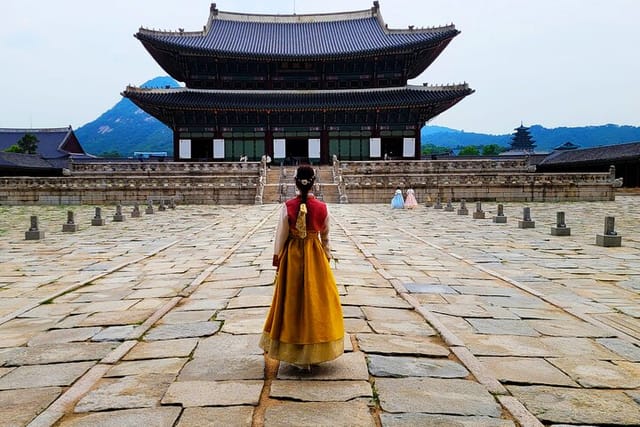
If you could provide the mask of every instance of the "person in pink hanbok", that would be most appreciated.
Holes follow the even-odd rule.
[[[415,199],[415,194],[413,189],[409,188],[407,191],[406,197],[404,203],[405,208],[410,209],[416,208],[418,204],[416,198]]]

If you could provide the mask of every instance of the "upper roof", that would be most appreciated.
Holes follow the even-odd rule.
[[[242,90],[202,90],[185,88],[165,89],[149,89],[129,87],[122,94],[138,105],[154,105],[160,107],[174,109],[210,109],[252,111],[309,111],[363,109],[392,109],[431,106],[440,103],[456,102],[474,92],[465,84],[446,86],[408,86],[396,88],[359,89],[355,90],[316,90],[312,91],[292,90],[264,91]]]
[[[0,128],[0,151],[3,151],[15,144],[27,134],[33,134],[38,140],[37,154],[46,159],[50,159],[63,157],[67,157],[71,154],[83,154],[85,153],[74,134],[73,130],[70,125],[69,127],[59,128],[29,129]]]
[[[209,19],[202,31],[188,32],[183,30],[168,32],[141,28],[135,36],[144,43],[158,44],[169,50],[187,50],[195,53],[222,56],[247,56],[263,58],[312,58],[335,57],[347,55],[364,55],[380,52],[413,50],[436,45],[449,41],[459,33],[453,24],[441,27],[427,28],[389,29],[380,15],[378,2],[370,9],[351,12],[299,15],[268,15],[248,14],[219,11],[214,2],[211,6]]]

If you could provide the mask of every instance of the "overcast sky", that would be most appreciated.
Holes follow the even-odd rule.
[[[429,123],[467,131],[500,134],[509,133],[522,122],[527,126],[538,124],[548,127],[598,125],[610,123],[640,126],[640,0],[380,0],[381,14],[390,28],[425,27],[454,23],[461,32],[427,70],[410,84],[441,84],[467,82],[476,92]],[[0,81],[3,86],[0,101],[0,127],[60,127],[70,125],[77,128],[95,119],[119,101],[127,84],[139,85],[157,76],[166,75],[133,35],[140,27],[171,30],[200,30],[207,21],[211,0],[120,0],[98,1],[76,0],[3,0],[0,15]],[[374,2],[366,0],[269,0],[217,0],[218,9],[226,11],[278,14],[306,14],[368,9]]]

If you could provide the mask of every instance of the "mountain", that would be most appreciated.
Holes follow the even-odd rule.
[[[630,126],[623,126],[612,124],[597,126],[546,128],[540,125],[532,125],[529,130],[535,145],[535,151],[540,152],[550,152],[555,148],[569,141],[583,148],[640,141],[640,127]],[[421,136],[423,145],[430,144],[455,150],[469,145],[480,146],[495,144],[508,148],[511,143],[513,133],[499,135],[465,132],[444,127],[428,125],[422,128]]]
[[[75,134],[86,151],[95,155],[115,152],[127,157],[132,156],[135,151],[164,151],[173,156],[172,131],[159,121],[140,109],[125,97],[112,108],[93,121],[75,130]],[[536,152],[548,152],[569,141],[582,148],[640,141],[640,127],[607,124],[602,126],[564,127],[549,129],[539,125],[530,125],[530,133],[536,145]],[[500,135],[494,135],[461,131],[445,127],[428,125],[423,127],[421,135],[423,145],[431,145],[455,150],[467,146],[481,146],[495,144],[506,148],[510,147],[513,131]],[[157,77],[143,84],[142,87],[159,88],[181,86],[171,77]]]
[[[173,147],[172,142],[173,138],[171,129],[139,108],[128,99],[124,98],[95,120],[82,126],[75,131],[76,136],[87,153],[98,155],[116,152],[125,157],[132,156],[135,151],[165,151],[172,155]],[[169,77],[157,77],[144,83],[142,87],[152,88],[181,87],[176,81]]]

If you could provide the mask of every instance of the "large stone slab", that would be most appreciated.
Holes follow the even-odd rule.
[[[181,409],[177,407],[156,407],[158,408],[135,409],[131,409],[101,412],[85,415],[79,415],[69,416],[63,419],[58,426],[63,427],[108,427],[139,426],[172,427],[180,414]]]
[[[125,360],[158,359],[162,358],[185,357],[189,357],[198,343],[198,338],[187,338],[183,339],[178,339],[161,341],[139,342],[122,358]]]
[[[446,357],[451,352],[444,346],[433,342],[433,338],[389,335],[369,334],[357,334],[356,336],[360,349],[368,354],[375,353],[384,354],[438,356]]]
[[[60,363],[52,365],[39,365],[21,366],[17,368],[0,378],[0,390],[4,390],[28,388],[35,388],[57,386],[66,386],[70,385],[81,376],[95,364],[94,362],[78,362],[76,363]]]
[[[498,335],[509,335],[532,336],[537,336],[541,335],[523,320],[491,319],[470,318],[466,320],[481,334]]]
[[[163,316],[158,323],[161,324],[179,324],[190,323],[205,322],[211,320],[216,313],[216,311],[210,310],[202,310],[200,311],[174,311],[170,312]]]
[[[492,372],[494,377],[502,382],[525,384],[557,385],[574,387],[578,387],[578,384],[560,370],[542,358],[516,357],[479,357],[479,360]]]
[[[215,334],[221,328],[221,322],[215,321],[209,321],[207,322],[200,322],[185,324],[174,324],[158,325],[145,334],[144,338],[146,341],[165,340],[196,337],[203,337]]]
[[[243,380],[264,379],[264,356],[260,355],[244,354],[228,354],[219,350],[218,352],[210,354],[206,357],[196,357],[188,363],[182,370],[179,377],[179,381],[199,381]]]
[[[158,359],[131,361],[123,361],[112,367],[104,377],[120,377],[132,375],[149,374],[172,374],[177,375],[180,371],[188,359],[184,358],[167,358],[163,359]]]
[[[368,380],[369,376],[365,358],[363,352],[354,352],[352,353],[346,353],[334,360],[312,367],[311,372],[307,372],[299,369],[285,362],[281,362],[277,377],[279,379],[297,379],[320,380]]]
[[[464,417],[460,416],[436,415],[417,413],[412,413],[392,414],[384,413],[380,415],[381,421],[383,427],[415,427],[419,426],[440,427],[515,427],[514,422],[510,420],[481,416],[468,416]]]
[[[244,427],[251,426],[252,422],[254,409],[250,406],[234,406],[230,407],[191,407],[184,410],[176,427],[209,427],[214,426],[237,427]]]
[[[627,388],[632,389],[640,387],[640,366],[637,364],[626,362],[613,363],[609,361],[577,358],[578,357],[568,357],[566,358],[554,358],[548,359],[551,363],[559,368],[584,387],[595,388]]]
[[[332,402],[338,402],[347,401],[358,398],[372,398],[372,392],[371,384],[366,381],[322,381],[302,380],[298,381],[280,380],[275,380],[271,386],[270,397],[278,399],[287,399],[299,401]]]
[[[463,338],[466,345],[473,354],[477,356],[483,355],[492,356],[508,356],[539,357],[552,356],[556,354],[550,346],[544,344],[541,338],[524,336],[510,335],[483,335],[473,334]]]
[[[320,402],[308,403],[284,402],[281,404],[268,407],[265,413],[264,427],[314,427],[321,426],[344,427],[374,427],[376,424],[370,412],[366,401],[357,400],[349,402]]]
[[[51,330],[34,336],[28,343],[29,346],[34,346],[46,344],[53,344],[73,342],[80,342],[88,340],[95,335],[100,332],[102,328],[98,327],[79,327],[81,328],[59,329]]]
[[[134,325],[124,325],[122,326],[110,326],[105,328],[100,332],[92,337],[92,341],[100,342],[111,341],[122,341],[126,340],[135,329],[137,327]]]
[[[578,357],[586,359],[617,360],[618,355],[596,341],[588,338],[562,337],[543,337],[539,339],[544,346],[551,349],[556,357],[560,357],[564,356],[571,357]]]
[[[384,411],[393,413],[414,412],[471,416],[481,416],[500,417],[501,409],[492,396],[482,385],[471,381],[458,379],[422,378],[376,378],[375,385],[378,392],[381,407]]]
[[[634,362],[640,362],[640,347],[619,338],[604,338],[596,340],[598,343],[606,347],[617,354],[623,357],[627,360]]]
[[[438,359],[423,357],[389,356],[377,355],[373,354],[367,356],[369,363],[369,370],[370,374],[376,377],[427,377],[450,378],[463,378],[470,374],[463,365],[447,359]]]
[[[78,324],[80,326],[107,326],[130,325],[138,324],[143,322],[153,314],[153,310],[145,309],[138,310],[134,309],[123,311],[101,312],[91,314],[87,317],[81,320]]]
[[[413,293],[420,293],[443,294],[457,294],[458,292],[452,287],[447,285],[436,283],[432,284],[426,283],[423,284],[419,283],[405,283],[404,286],[408,292]]]
[[[457,317],[467,317],[486,318],[493,317],[491,313],[481,306],[473,304],[424,304],[423,307],[430,311]]]
[[[180,404],[185,407],[214,406],[257,405],[259,401],[260,396],[263,386],[263,381],[249,380],[245,381],[185,381],[173,382],[162,399],[162,404]]]
[[[369,322],[369,324],[374,331],[379,334],[403,335],[412,336],[418,336],[427,337],[436,335],[435,330],[425,321],[420,322],[416,321],[412,322],[374,320]]]
[[[528,320],[527,322],[536,330],[542,334],[548,336],[573,337],[611,337],[612,333],[582,321],[570,319],[572,320],[562,319],[564,320]]]
[[[118,343],[68,343],[64,344],[50,344],[31,347],[23,347],[12,349],[0,354],[0,364],[4,363],[7,366],[35,365],[41,365],[65,362],[73,362],[93,360],[98,360],[104,357],[117,347]]]
[[[161,399],[172,382],[175,378],[175,374],[148,374],[146,375],[136,375],[115,379],[105,379],[100,382],[98,386],[84,396],[77,404],[74,411],[78,413],[85,412],[104,411],[116,409],[147,408],[153,408],[159,405]]]
[[[222,333],[219,333],[213,336],[201,339],[194,354],[194,358],[206,357],[223,352],[226,354],[249,355],[262,355],[264,351],[258,346],[261,334],[234,335]]]
[[[17,427],[26,425],[37,415],[49,406],[62,392],[62,388],[56,387],[48,387],[44,388],[36,388],[0,391],[0,426],[5,427]]]
[[[640,405],[624,392],[612,390],[558,388],[546,386],[506,386],[513,396],[523,403],[530,412],[543,422],[554,424],[614,425],[620,425],[637,426],[640,419]]]
[[[346,295],[341,298],[342,305],[368,306],[375,307],[398,308],[411,308],[411,306],[405,301],[399,297],[368,295],[362,295],[357,294],[353,295]]]
[[[375,307],[362,307],[362,308],[367,320],[403,322],[424,322],[422,316],[417,313],[412,309],[395,309]]]

